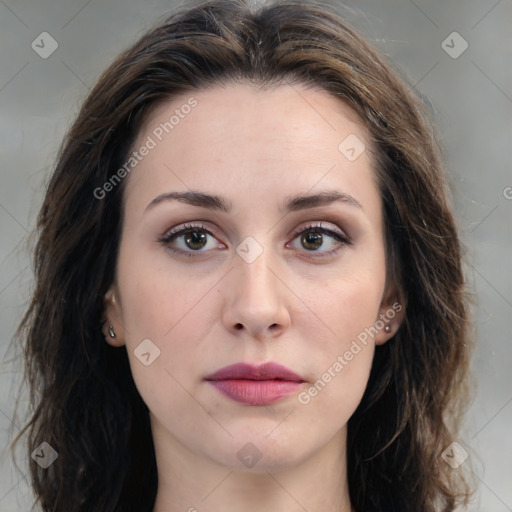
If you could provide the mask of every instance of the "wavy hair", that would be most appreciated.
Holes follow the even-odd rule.
[[[329,5],[299,1],[283,1],[252,8],[245,0],[216,0],[182,7],[145,34],[110,65],[90,92],[63,142],[38,218],[34,259],[35,287],[30,304],[16,333],[23,348],[26,382],[30,389],[31,405],[25,425],[15,442],[25,435],[29,454],[44,440],[58,452],[58,460],[44,471],[30,458],[31,483],[38,503],[45,512],[151,512],[157,489],[157,473],[148,410],[134,385],[126,352],[106,344],[100,329],[104,295],[114,277],[122,220],[123,183],[99,200],[94,194],[123,164],[145,119],[157,104],[185,92],[203,90],[213,85],[248,81],[263,89],[285,84],[304,84],[325,90],[354,108],[370,136],[374,171],[383,203],[388,278],[395,282],[406,310],[403,324],[391,341],[377,347],[367,389],[359,406],[349,421],[347,455],[350,498],[356,512],[386,511],[449,512],[468,500],[469,490],[461,469],[455,471],[439,456],[456,437],[460,414],[467,402],[467,375],[470,347],[468,301],[463,268],[463,253],[454,216],[438,137],[423,102],[389,62]]]

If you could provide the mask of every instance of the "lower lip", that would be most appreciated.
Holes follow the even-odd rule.
[[[208,381],[221,393],[235,401],[246,404],[253,405],[267,405],[296,393],[303,383],[293,381],[279,380],[263,380],[259,381],[255,380],[233,379]]]

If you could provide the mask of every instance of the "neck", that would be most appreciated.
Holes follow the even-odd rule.
[[[346,427],[340,431],[325,445],[313,454],[291,467],[274,462],[273,466],[258,464],[251,469],[244,470],[219,464],[203,454],[190,451],[152,418],[152,425],[159,479],[157,494],[153,512],[212,512],[221,510],[225,512],[259,512],[263,510],[278,510],[284,512],[320,511],[325,512],[351,512],[346,469]]]

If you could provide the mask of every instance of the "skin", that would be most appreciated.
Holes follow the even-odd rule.
[[[154,108],[133,147],[139,148],[156,127],[192,96],[199,102],[128,175],[124,195],[124,217],[115,280],[105,296],[105,316],[116,332],[115,339],[104,333],[109,344],[126,347],[137,388],[149,408],[160,483],[153,512],[196,511],[351,511],[346,475],[346,424],[360,402],[368,381],[375,345],[387,342],[398,329],[402,316],[398,312],[390,322],[391,333],[381,328],[342,369],[305,405],[296,394],[264,407],[232,402],[203,379],[209,374],[231,363],[275,361],[293,370],[307,381],[300,390],[308,390],[346,352],[359,334],[372,325],[396,303],[395,287],[386,284],[385,252],[381,197],[375,182],[368,149],[352,162],[338,150],[339,143],[352,133],[368,146],[368,134],[353,111],[345,104],[324,91],[296,85],[282,85],[266,92],[241,82],[174,98]],[[229,214],[168,199],[146,208],[160,194],[192,190],[222,196],[232,205]],[[351,195],[362,207],[340,201],[287,213],[279,210],[290,196],[335,190]],[[174,253],[169,246],[191,252],[201,244],[186,245],[184,235],[165,246],[159,240],[170,228],[201,224],[212,233],[196,258]],[[350,246],[324,233],[317,247],[294,233],[318,224],[349,236]],[[143,365],[134,352],[143,339],[150,339],[161,353],[150,365]],[[249,264],[235,250],[250,235],[264,251]],[[249,442],[256,447],[262,458],[252,467],[245,467],[236,454]]]

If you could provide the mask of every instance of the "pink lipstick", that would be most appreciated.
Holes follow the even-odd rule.
[[[224,395],[235,401],[250,405],[267,405],[296,393],[305,381],[302,377],[289,369],[277,363],[269,362],[256,366],[246,363],[237,363],[224,367],[210,375],[205,379]]]

